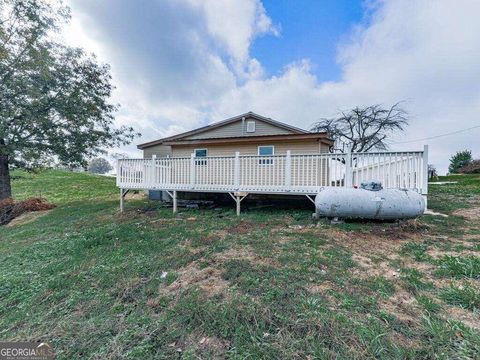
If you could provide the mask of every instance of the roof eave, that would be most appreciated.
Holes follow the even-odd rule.
[[[298,134],[308,134],[311,132],[283,123],[279,122],[270,118],[267,118],[253,112],[249,112],[226,119],[216,123],[207,125],[196,129],[172,136],[137,145],[137,148],[141,150],[150,147],[163,144],[170,140],[179,139],[188,136],[200,133],[240,120],[244,117],[249,116],[282,128],[287,129]]]
[[[311,139],[318,140],[330,145],[334,142],[329,138],[327,133],[307,133],[309,134],[267,135],[261,136],[235,137],[217,138],[203,139],[181,140],[173,140],[165,142],[162,144],[172,146],[187,145],[210,144],[223,144],[228,143],[232,144],[235,143],[239,143],[260,142],[258,141],[269,142],[283,140],[306,140]]]

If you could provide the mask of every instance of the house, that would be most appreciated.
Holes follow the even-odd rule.
[[[289,149],[292,154],[312,154],[327,153],[333,144],[326,133],[314,133],[249,112],[213,124],[180,134],[138,145],[138,149],[142,149],[144,158],[150,158],[155,154],[157,158],[164,157],[188,157],[192,154],[198,157],[234,156],[237,151],[242,155],[258,155],[262,156],[285,155]]]
[[[427,195],[427,181],[428,147],[421,151],[350,153],[330,153],[333,142],[326,133],[314,133],[249,112],[213,124],[180,134],[137,145],[143,152],[143,159],[120,159],[117,164],[117,185],[121,191],[121,210],[125,194],[129,191],[141,189],[166,193],[172,198],[174,213],[177,209],[177,200],[179,192],[183,196],[190,193],[197,197],[212,193],[229,195],[236,203],[238,215],[240,212],[240,203],[248,194],[265,195],[296,195],[305,196],[311,200],[324,187],[346,187],[359,186],[363,180],[379,179],[385,187],[414,189],[422,194]]]
[[[251,155],[265,156],[286,155],[288,150],[292,154],[312,154],[327,153],[333,144],[326,133],[313,133],[257,114],[252,112],[248,112],[219,122],[176,135],[142,144],[136,146],[143,151],[143,158],[151,158],[154,154],[156,158],[169,157],[189,157],[193,154],[196,158],[234,156],[237,152],[242,156]],[[156,199],[160,198],[168,200],[169,196],[165,192],[155,191],[150,191],[150,198]],[[212,198],[211,194],[207,193],[202,196],[198,194],[190,197],[197,198]],[[264,159],[265,164],[257,164],[259,168],[274,160]],[[205,164],[201,160],[197,160],[196,165]],[[182,198],[188,198],[189,193],[183,193]],[[204,172],[201,168],[197,171]]]

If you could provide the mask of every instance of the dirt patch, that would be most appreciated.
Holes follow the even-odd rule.
[[[398,287],[394,295],[387,299],[379,299],[378,303],[380,308],[387,312],[396,316],[399,320],[408,324],[409,325],[417,324],[422,318],[422,314],[421,310],[418,306],[413,296],[405,290]]]
[[[360,255],[355,254],[352,257],[353,260],[357,262],[359,266],[352,268],[351,273],[357,277],[363,279],[369,278],[371,277],[382,276],[388,279],[397,279],[400,275],[399,270],[391,267],[388,263],[384,261],[378,262],[373,262],[370,258]]]
[[[465,249],[458,251],[444,251],[440,249],[433,248],[426,250],[426,253],[432,257],[434,259],[438,259],[443,257],[444,256],[452,256],[456,257],[461,256],[478,256],[478,251],[476,251],[472,249]]]
[[[329,291],[342,292],[343,290],[337,285],[329,281],[326,281],[322,283],[315,283],[306,285],[306,290],[311,294],[316,294],[320,295],[327,300],[329,304],[328,308],[333,311],[333,310],[337,310],[340,305],[340,301],[330,294]]]
[[[421,242],[423,237],[428,233],[428,227],[415,221],[408,221],[398,225],[393,225],[388,227],[373,225],[369,231],[347,231],[333,227],[321,230],[325,233],[318,235],[325,235],[340,245],[352,252],[366,256],[375,256],[387,259],[397,259],[399,251],[404,244],[408,242]]]
[[[227,229],[227,232],[231,234],[238,234],[242,235],[250,233],[253,230],[258,229],[265,228],[266,224],[254,224],[253,222],[244,220],[237,224]]]
[[[230,344],[228,341],[212,336],[207,336],[197,331],[196,331],[177,341],[169,345],[175,348],[180,353],[186,350],[193,350],[197,354],[208,355],[208,359],[224,359],[226,352],[230,346]],[[202,359],[203,357],[197,357]]]
[[[51,212],[51,210],[43,210],[41,211],[40,211],[25,213],[15,218],[9,222],[6,226],[9,227],[24,225],[35,221]]]
[[[307,291],[313,294],[320,294],[324,295],[328,290],[337,290],[338,286],[335,284],[328,281],[319,284],[318,283],[312,284],[307,285],[306,288]]]
[[[421,241],[421,236],[418,234],[404,233],[399,232],[393,236],[391,235],[392,231],[386,232],[360,232],[358,231],[346,232],[336,229],[328,230],[328,236],[334,239],[336,243],[341,245],[345,248],[355,253],[364,254],[389,258],[394,254],[397,254],[403,245],[408,242],[413,241],[417,242]]]
[[[276,267],[280,267],[281,265],[277,260],[271,257],[266,257],[260,256],[247,246],[240,247],[231,248],[225,251],[215,254],[213,258],[216,263],[222,264],[229,261],[234,260],[242,260],[247,261],[253,264],[260,265]]]
[[[410,220],[401,223],[397,225],[393,225],[388,227],[378,226],[373,225],[369,232],[355,232],[365,235],[373,235],[385,238],[391,240],[400,240],[409,239],[413,237],[417,237],[422,236],[427,234],[430,227],[415,220]]]
[[[8,198],[0,201],[0,225],[8,224],[9,222],[25,213],[39,211],[50,210],[56,207],[55,205],[48,203],[45,199],[41,198],[31,198],[23,201],[19,201],[15,202],[12,198]]]
[[[203,245],[210,245],[216,242],[224,240],[228,234],[227,231],[223,230],[217,230],[209,232],[209,234],[201,238],[200,241]]]
[[[444,311],[443,316],[446,320],[453,319],[462,322],[469,327],[480,331],[480,317],[479,315],[465,309],[459,308],[460,307],[447,306]]]
[[[174,282],[167,286],[160,286],[159,291],[160,295],[175,295],[192,288],[198,288],[202,290],[207,298],[221,294],[228,295],[229,282],[223,279],[222,275],[223,271],[222,265],[227,262],[233,260],[244,260],[258,265],[273,266],[281,266],[275,259],[268,257],[263,257],[255,254],[253,250],[246,246],[239,247],[230,249],[223,252],[213,254],[210,260],[210,266],[202,268],[199,266],[198,261],[194,261],[185,267],[176,271],[178,277]],[[152,303],[149,307],[155,307],[155,299],[151,299]]]
[[[402,257],[404,258],[400,258],[401,264],[402,267],[407,268],[414,268],[418,270],[423,273],[425,274],[423,275],[430,276],[437,268],[437,266],[433,264],[426,262],[418,262],[411,258],[407,257]]]
[[[480,234],[466,234],[463,236],[464,242],[465,242],[471,245],[471,244],[477,242],[475,241],[480,241]]]
[[[462,217],[467,220],[474,221],[479,221],[480,219],[480,207],[472,207],[474,208],[464,209],[460,209],[453,212],[453,215]]]
[[[135,200],[141,200],[147,198],[148,194],[144,191],[132,190],[134,191],[129,191],[127,195],[125,197],[126,199]]]
[[[177,271],[177,278],[174,282],[167,286],[160,286],[159,291],[162,296],[177,294],[191,288],[198,287],[205,293],[208,298],[223,293],[225,293],[228,288],[228,282],[222,278],[222,271],[216,268],[212,267],[199,268],[198,263],[195,261],[185,267]]]
[[[342,290],[338,285],[328,280],[321,283],[315,283],[309,284],[305,287],[308,292],[312,294],[316,294],[327,295],[328,291],[331,290],[338,292],[341,292]]]

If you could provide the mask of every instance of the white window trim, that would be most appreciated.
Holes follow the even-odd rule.
[[[207,164],[207,160],[206,159],[208,156],[208,149],[206,148],[197,148],[199,149],[194,149],[194,156],[196,160],[195,161],[195,165],[205,165]],[[202,156],[198,157],[197,156],[197,151],[203,151],[203,149],[206,153],[205,157]],[[206,158],[205,159],[205,160],[202,159]]]
[[[205,158],[206,157],[208,157],[208,149],[206,148],[196,148],[198,149],[194,149],[194,154],[196,158],[197,156],[197,151],[202,151],[204,150],[206,154]]]
[[[260,156],[264,156],[266,157],[275,155],[275,146],[273,145],[261,145],[257,147],[257,155]],[[260,152],[260,148],[262,148],[263,147],[271,147],[272,149],[272,154],[270,155],[261,155]],[[259,159],[259,165],[273,165],[274,161],[274,159],[267,159],[265,160]],[[267,161],[268,160],[270,161]]]
[[[246,132],[249,133],[254,133],[256,130],[256,122],[253,120],[248,120],[246,123]],[[249,124],[253,124],[253,129],[251,130],[249,130]]]
[[[271,156],[275,155],[275,146],[273,145],[261,145],[257,147],[257,155],[262,156]],[[272,149],[272,155],[260,155],[260,148],[264,148],[262,147],[271,147]]]

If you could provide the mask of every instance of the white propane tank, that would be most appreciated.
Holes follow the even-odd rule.
[[[425,209],[425,202],[422,195],[412,190],[404,189],[383,189],[375,191],[363,189],[347,188],[335,188],[323,188],[317,195],[315,199],[315,205],[319,216],[334,218],[334,217],[350,219],[377,219],[382,220],[405,219],[415,218],[423,214]]]

